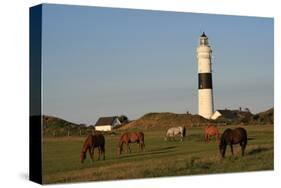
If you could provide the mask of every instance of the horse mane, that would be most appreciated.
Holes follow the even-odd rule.
[[[231,133],[232,129],[228,128],[223,132],[223,134],[221,136],[220,144],[223,145],[221,144],[225,144],[225,137],[224,139],[225,135],[226,134],[230,131]]]

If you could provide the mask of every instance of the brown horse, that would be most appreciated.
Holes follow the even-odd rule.
[[[103,160],[105,160],[105,139],[103,135],[101,134],[96,134],[92,135],[88,135],[85,141],[84,142],[81,153],[80,154],[80,162],[83,163],[86,158],[86,154],[88,150],[92,161],[94,160],[94,149],[97,148],[98,148],[99,155],[98,156],[98,161],[100,158],[101,153],[103,156]]]
[[[233,130],[229,128],[225,130],[221,137],[221,139],[219,147],[220,153],[222,158],[226,157],[225,156],[225,153],[227,145],[230,145],[231,149],[232,156],[233,154],[233,145],[238,144],[240,144],[242,153],[242,156],[244,156],[244,152],[247,144],[247,131],[243,128],[240,127]]]
[[[204,132],[205,130],[205,142],[209,143],[210,142],[210,138],[213,137],[217,138],[216,139],[217,144],[219,144],[219,141],[220,135],[219,131],[217,127],[212,125],[208,125],[205,129]]]
[[[139,150],[142,152],[145,146],[144,141],[144,133],[142,132],[126,132],[121,136],[119,140],[118,151],[118,155],[120,155],[122,153],[123,149],[123,144],[126,144],[127,148],[126,152],[128,153],[128,151],[131,152],[130,145],[130,143],[138,143],[139,145]]]

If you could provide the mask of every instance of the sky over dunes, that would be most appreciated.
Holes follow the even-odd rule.
[[[273,106],[274,77],[273,72],[274,65],[273,18],[266,18],[199,14],[159,11],[73,6],[44,4],[43,9],[43,101],[43,114],[57,116],[78,123],[94,124],[98,117],[126,114],[130,119],[135,119],[149,112],[167,112],[184,113],[188,110],[192,113],[197,113],[197,72],[196,51],[199,37],[204,30],[208,37],[213,53],[213,82],[215,109],[247,107],[254,112],[262,111]]]

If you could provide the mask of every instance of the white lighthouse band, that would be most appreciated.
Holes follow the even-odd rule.
[[[200,37],[199,45],[197,49],[198,71],[198,114],[203,117],[207,119],[210,119],[214,112],[213,91],[212,78],[211,57],[212,50],[211,49],[208,42],[208,38],[205,34],[204,31],[203,33]]]

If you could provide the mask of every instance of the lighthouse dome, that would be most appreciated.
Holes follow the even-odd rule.
[[[202,37],[207,37],[204,31],[201,36]]]

